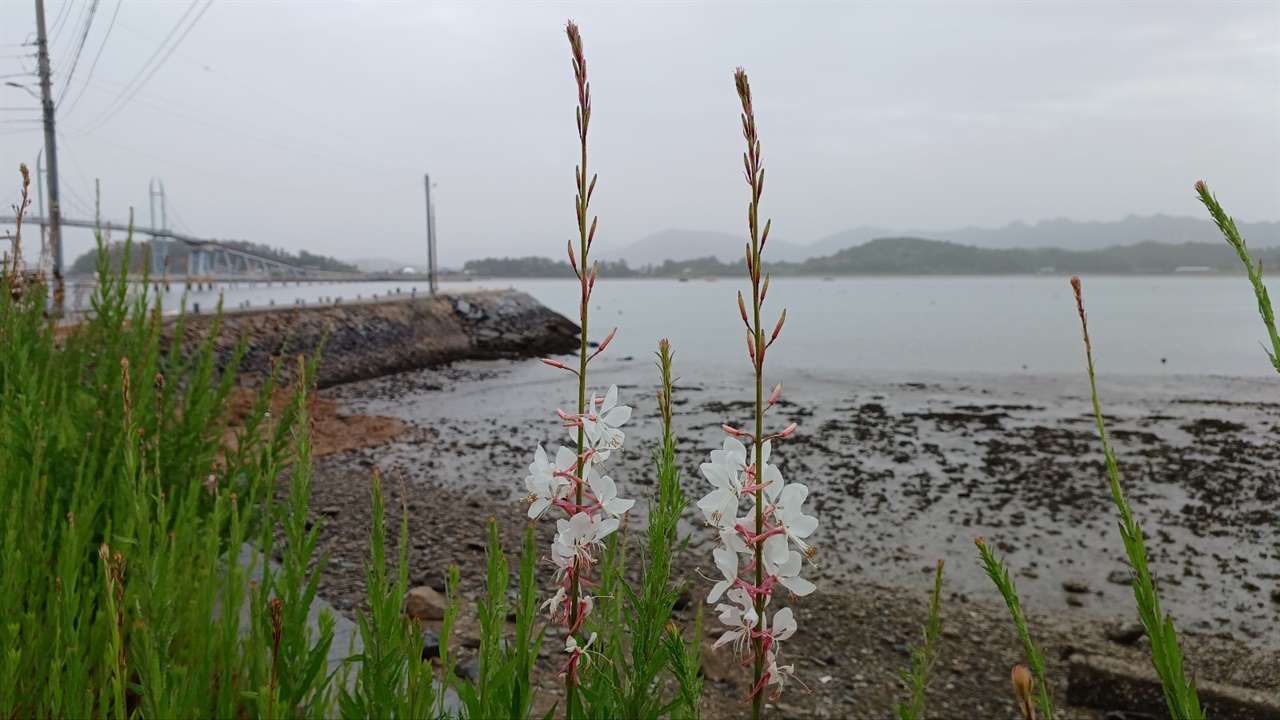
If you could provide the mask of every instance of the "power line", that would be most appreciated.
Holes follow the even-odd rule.
[[[116,6],[100,46],[91,64],[86,78],[79,94],[75,96],[70,105],[65,112],[64,116],[70,113],[75,108],[79,101],[84,95],[89,82],[91,81],[98,62],[107,43],[119,12],[123,0],[117,0]]]
[[[194,0],[165,39],[126,87],[127,89],[92,122],[86,131],[91,132],[99,128],[117,114],[151,78],[174,51],[211,5],[214,0],[207,0],[205,4],[187,26],[182,30],[183,23],[200,2],[200,0]],[[160,54],[168,43],[182,29],[181,33],[162,57]],[[158,56],[159,60],[152,66]]]
[[[70,70],[63,81],[63,85],[62,90],[59,94],[54,106],[60,106],[63,99],[71,86],[71,81],[86,43],[88,37],[99,0],[93,0],[89,6],[86,19],[83,24],[83,29],[80,36],[80,40],[74,54]]]
[[[59,34],[62,28],[61,24],[64,18],[68,15],[68,11],[73,3],[69,0],[64,0],[58,15],[54,20],[50,28],[48,42],[50,46]]]

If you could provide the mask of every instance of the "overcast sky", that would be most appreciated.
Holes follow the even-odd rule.
[[[181,1],[100,0],[74,73],[70,71],[90,3],[46,0],[56,97],[72,75],[58,117],[64,215],[87,215],[95,177],[101,180],[104,216],[123,220],[131,205],[148,222],[148,181],[163,178],[173,227],[201,237],[241,239],[349,258],[382,256],[411,261],[424,255],[423,172],[433,177],[441,262],[448,265],[487,255],[556,255],[573,232],[574,92],[564,21],[576,18],[583,31],[594,98],[591,150],[602,246],[617,247],[669,227],[744,233],[746,201],[733,67],[745,65],[752,82],[768,177],[764,208],[778,236],[802,244],[857,225],[933,230],[1049,219],[1116,220],[1130,214],[1203,215],[1190,186],[1205,178],[1237,219],[1280,220],[1280,3],[990,3],[389,3]],[[2,86],[0,98],[0,197],[6,207],[16,200],[18,162],[33,164],[43,143],[36,101],[22,89]],[[35,71],[33,1],[3,0],[0,4],[0,76],[38,89]],[[68,238],[68,260],[91,245],[83,231]]]

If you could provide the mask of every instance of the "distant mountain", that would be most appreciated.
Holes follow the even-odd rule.
[[[625,260],[631,268],[636,269],[649,265],[660,265],[667,260],[684,261],[702,258],[713,257],[722,262],[742,259],[747,238],[727,233],[670,229],[647,236],[621,248],[608,251],[600,250],[599,257],[603,260]],[[774,237],[768,241],[767,246],[770,257],[777,261],[800,261],[812,255],[806,248],[782,241]]]
[[[995,229],[969,227],[946,231],[919,231],[894,232],[880,228],[860,227],[833,234],[804,247],[807,257],[822,257],[883,237],[909,237],[944,241],[990,249],[1030,249],[1057,248],[1067,250],[1092,250],[1131,245],[1151,241],[1167,244],[1223,242],[1219,231],[1211,221],[1197,218],[1157,215],[1148,217],[1130,216],[1116,222],[1080,222],[1063,219],[1045,220],[1032,225],[1020,221]],[[1248,243],[1260,247],[1280,245],[1280,222],[1238,222],[1238,228]]]
[[[967,275],[1103,273],[1134,274],[1160,274],[1214,272],[1243,273],[1243,267],[1233,248],[1225,242],[1168,244],[1146,241],[1130,245],[1091,250],[1065,250],[1053,248],[981,248],[944,241],[905,237],[880,238],[825,256],[798,262],[771,262],[767,267],[774,276],[900,275]],[[742,262],[736,259],[721,261],[707,256],[680,261],[670,260],[641,269],[606,261],[599,266],[602,276],[691,277],[742,276]],[[470,260],[465,268],[472,274],[495,277],[572,277],[568,262],[537,257]],[[1270,267],[1280,266],[1280,245],[1252,246],[1252,258]]]

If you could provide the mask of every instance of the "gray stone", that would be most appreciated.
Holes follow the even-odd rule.
[[[1131,585],[1131,575],[1129,570],[1112,570],[1107,577],[1108,582],[1120,585]]]
[[[1076,580],[1067,580],[1062,583],[1063,590],[1069,593],[1082,594],[1089,593],[1090,589],[1088,585],[1082,581]]]
[[[1105,629],[1105,634],[1108,639],[1122,645],[1133,645],[1140,639],[1145,636],[1145,630],[1141,623],[1129,621],[1119,621],[1109,624]]]

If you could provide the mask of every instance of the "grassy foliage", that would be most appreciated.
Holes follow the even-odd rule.
[[[1152,659],[1161,681],[1170,716],[1179,720],[1199,720],[1203,715],[1193,680],[1188,683],[1183,668],[1183,661],[1172,619],[1163,613],[1158,593],[1150,571],[1143,533],[1132,512],[1122,488],[1115,456],[1109,442],[1099,402],[1087,322],[1083,304],[1081,284],[1078,278],[1071,278],[1081,323],[1094,413],[1104,453],[1111,493],[1120,515],[1119,528],[1122,540],[1133,571],[1132,584],[1140,620],[1151,643]]]
[[[1052,720],[1053,708],[1045,676],[1044,654],[1031,638],[1016,588],[1003,561],[995,557],[988,545],[981,537],[974,541],[980,553],[980,559],[985,570],[1005,601],[1024,648],[1027,664],[1039,687],[1036,697],[1036,702],[1046,720]]]
[[[941,630],[940,613],[940,606],[944,561],[938,560],[933,590],[930,597],[929,613],[923,632],[924,646],[911,649],[911,668],[899,673],[911,694],[909,701],[895,706],[894,713],[898,720],[915,720],[923,716],[925,704],[925,694],[928,683],[928,674],[937,658],[937,642]]]
[[[307,638],[303,621],[317,577],[307,571],[315,536],[302,533],[309,468],[305,402],[314,365],[305,363],[292,401],[274,418],[266,411],[277,384],[269,377],[243,424],[232,430],[224,408],[235,381],[232,371],[221,372],[214,362],[212,334],[188,357],[162,351],[161,307],[142,289],[136,293],[110,268],[103,252],[90,320],[63,333],[44,313],[47,288],[31,284],[18,296],[13,272],[0,281],[0,504],[0,605],[6,652],[0,671],[0,715],[86,717],[271,714],[283,703],[306,712],[325,691],[315,680],[316,655],[322,662],[325,638]],[[282,571],[249,585],[249,569],[230,561],[251,538],[269,554],[274,527],[282,521],[288,538]],[[273,496],[278,473],[291,462],[292,504],[278,505]],[[239,609],[247,603],[249,624],[242,626]],[[179,338],[184,330],[180,317],[171,332]]]
[[[1277,330],[1273,307],[1266,287],[1262,278],[1263,269],[1261,260],[1254,262],[1251,257],[1245,241],[1238,231],[1234,220],[1226,214],[1205,183],[1201,181],[1196,183],[1195,188],[1201,201],[1206,207],[1215,223],[1246,268],[1250,282],[1256,295],[1258,308],[1272,345],[1271,349],[1266,351],[1275,369],[1280,373],[1280,334]]]

